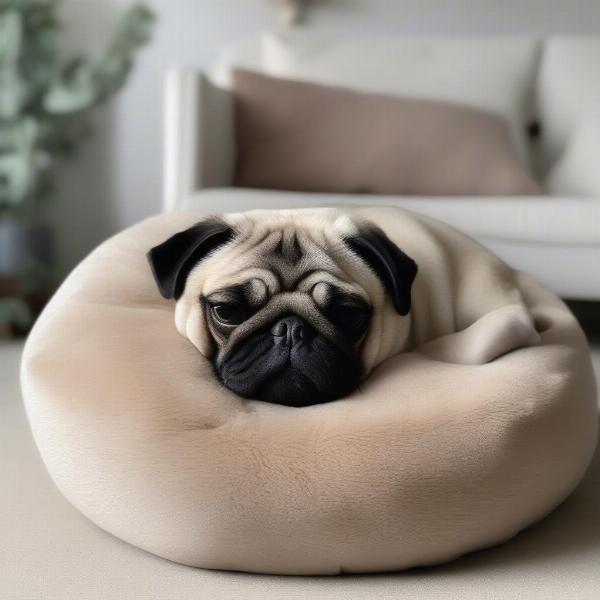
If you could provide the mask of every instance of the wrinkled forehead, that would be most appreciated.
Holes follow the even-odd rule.
[[[292,225],[283,225],[279,227],[254,231],[240,237],[227,251],[218,254],[205,267],[198,265],[205,273],[202,283],[202,294],[206,296],[222,288],[235,285],[241,285],[255,279],[262,280],[271,294],[284,291],[305,291],[317,282],[326,281],[342,289],[362,295],[360,287],[348,276],[334,258],[331,241],[320,231],[311,231]]]

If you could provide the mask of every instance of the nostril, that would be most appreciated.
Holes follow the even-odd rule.
[[[291,334],[293,344],[294,343],[303,339],[304,337],[304,328],[302,324],[295,324],[293,328]]]
[[[289,316],[281,319],[271,327],[271,333],[277,340],[278,344],[284,343],[287,346],[292,346],[307,338],[307,332],[305,324],[301,318],[294,316]]]
[[[279,321],[272,327],[271,331],[272,335],[276,336],[277,337],[283,337],[287,335],[287,324],[283,321]]]

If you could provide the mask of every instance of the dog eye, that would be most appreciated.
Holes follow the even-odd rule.
[[[231,325],[237,325],[244,321],[244,311],[238,305],[221,303],[222,304],[216,304],[212,306],[212,310],[215,317],[220,323]]]
[[[356,341],[362,337],[366,330],[370,322],[371,312],[369,307],[357,304],[339,303],[333,303],[329,308],[326,314],[331,321],[340,329],[349,340]]]
[[[359,306],[341,305],[334,308],[333,310],[336,322],[343,327],[351,329],[361,329],[365,326],[369,319],[369,312],[364,308]]]

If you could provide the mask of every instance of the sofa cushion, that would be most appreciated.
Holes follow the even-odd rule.
[[[278,208],[364,204],[372,206],[399,206],[446,222],[462,230],[490,249],[514,267],[532,274],[553,291],[563,297],[594,300],[600,299],[600,279],[597,274],[600,257],[600,203],[594,198],[537,196],[519,197],[423,197],[326,194],[235,188],[220,188],[200,191],[188,197],[181,207],[186,210],[213,212],[234,212],[259,208]]]
[[[278,208],[359,204],[378,206],[398,206],[438,219],[458,228],[479,240],[496,240],[513,241],[525,247],[535,245],[545,246],[552,244],[558,247],[596,247],[600,259],[600,203],[590,198],[537,196],[519,197],[424,197],[324,194],[233,188],[214,188],[200,191],[186,199],[182,208],[188,210],[215,212],[223,211],[233,212],[261,208],[274,209]]]
[[[548,39],[545,43],[537,82],[536,101],[543,129],[543,144],[547,158],[550,163],[556,161],[576,131],[579,122],[592,105],[600,101],[600,71],[598,67],[600,60],[600,37],[574,37],[562,36]]]
[[[548,187],[552,194],[573,194],[600,197],[600,174],[597,164],[597,158],[600,154],[600,71],[600,37],[553,37],[546,42],[537,85],[537,101],[542,129],[541,146]]]

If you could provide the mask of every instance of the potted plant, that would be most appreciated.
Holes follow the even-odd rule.
[[[136,51],[148,41],[153,19],[152,13],[143,5],[134,5],[123,14],[116,31],[102,55],[96,61],[80,57],[64,58],[59,50],[61,28],[58,13],[59,0],[0,0],[0,290],[11,290],[10,294],[0,294],[6,314],[18,314],[21,326],[28,311],[17,305],[26,293],[46,285],[52,269],[52,239],[50,227],[44,222],[43,208],[56,192],[55,178],[57,161],[72,157],[79,144],[91,133],[93,110],[105,102],[123,86],[132,67]]]

